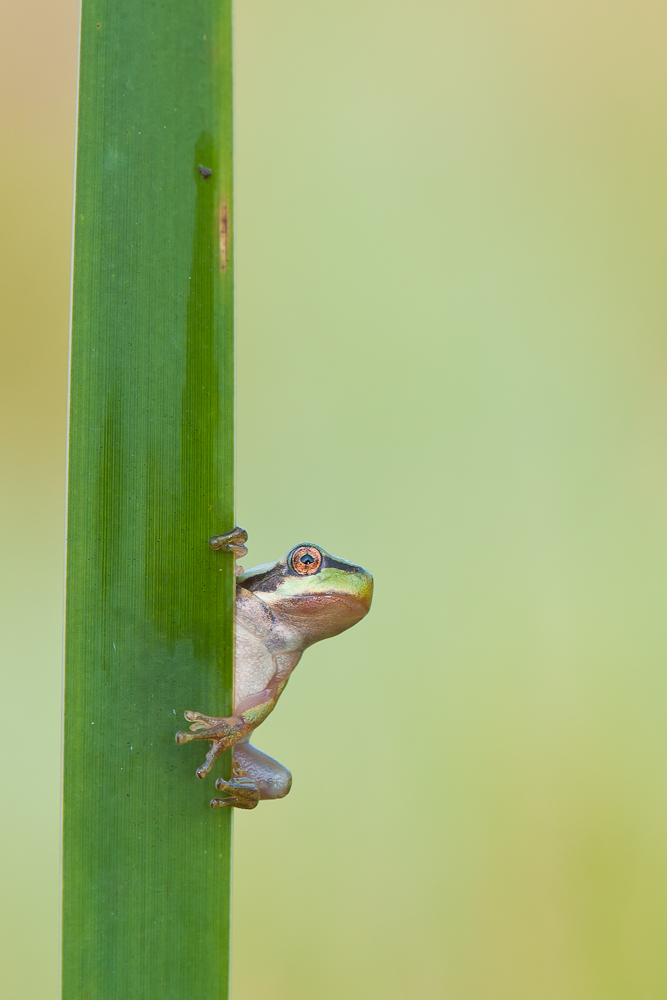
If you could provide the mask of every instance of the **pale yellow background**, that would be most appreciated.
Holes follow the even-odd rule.
[[[469,0],[339,0],[237,0],[238,520],[251,531],[250,563],[276,558],[298,541],[312,540],[371,569],[377,579],[374,611],[360,627],[309,652],[256,742],[292,767],[296,779],[289,799],[236,818],[234,1000],[437,1000],[664,1000],[667,978],[667,8],[647,0]],[[1,385],[2,725],[0,859],[0,992],[10,1000],[56,1000],[61,577],[70,204],[77,18],[74,0],[6,0],[0,17]]]

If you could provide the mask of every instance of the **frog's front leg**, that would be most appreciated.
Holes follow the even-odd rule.
[[[217,758],[225,751],[247,736],[265,720],[273,709],[288,679],[275,674],[268,687],[257,694],[249,697],[237,706],[233,716],[224,718],[209,717],[197,712],[185,711],[185,719],[191,723],[190,732],[180,730],[175,737],[178,745],[194,741],[210,740],[212,745],[205,759],[204,764],[197,769],[197,776],[202,779],[208,774]]]
[[[277,799],[286,796],[291,788],[292,778],[289,770],[273,758],[246,742],[240,742],[234,747],[233,762],[233,778],[229,781],[219,778],[214,786],[228,797],[211,800],[211,807],[216,808],[231,806],[247,809],[253,809],[260,800]]]
[[[198,768],[196,773],[199,778],[203,778],[208,774],[217,758],[250,731],[247,724],[242,717],[236,716],[219,718],[215,717],[209,717],[197,712],[186,711],[184,714],[187,721],[191,722],[190,731],[179,731],[174,738],[179,745],[194,741],[210,740],[212,745],[206,757],[203,765]]]
[[[235,575],[241,575],[243,572],[243,568],[237,564],[237,560],[247,554],[248,550],[245,545],[248,537],[245,530],[238,526],[223,535],[212,536],[209,540],[209,544],[212,549],[234,553],[234,571]]]

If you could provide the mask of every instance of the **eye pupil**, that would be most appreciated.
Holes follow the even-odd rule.
[[[305,555],[301,557],[301,562],[306,565],[311,565],[314,561],[312,555],[308,554]]]

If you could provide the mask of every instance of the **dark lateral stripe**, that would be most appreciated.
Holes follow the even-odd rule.
[[[323,566],[340,570],[348,573],[362,570],[362,567],[353,564],[342,562],[334,558],[325,555],[323,559]]]
[[[240,585],[251,591],[255,590],[259,586],[266,583],[267,580],[273,576],[272,586],[264,586],[263,589],[268,590],[275,590],[279,582],[282,578],[282,574],[272,569],[269,571],[252,577],[247,580],[240,583]]]

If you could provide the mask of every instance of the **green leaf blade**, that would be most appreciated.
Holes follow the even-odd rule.
[[[214,785],[194,778],[205,748],[200,744],[178,747],[173,740],[186,708],[222,715],[231,710],[233,654],[233,581],[231,556],[208,549],[207,538],[233,526],[233,335],[231,3],[140,5],[83,0],[72,339],[67,573],[63,894],[63,1000],[123,998],[179,1000],[193,989],[206,1000],[228,995],[230,814],[208,808]]]

